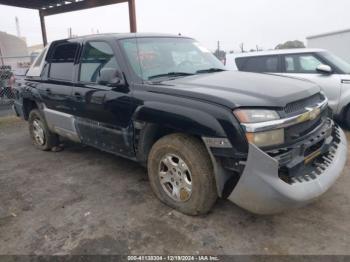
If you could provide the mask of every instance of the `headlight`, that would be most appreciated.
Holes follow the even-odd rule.
[[[241,124],[247,125],[251,124],[271,121],[281,119],[277,112],[272,110],[256,109],[239,109],[234,111],[234,115],[237,117]],[[276,145],[283,144],[285,140],[284,135],[284,128],[280,129],[272,130],[261,132],[246,132],[246,137],[249,143],[254,144],[259,147],[263,147]]]
[[[252,109],[239,109],[234,111],[235,116],[238,118],[241,123],[256,123],[274,120],[280,119],[280,118],[277,112],[272,110]]]

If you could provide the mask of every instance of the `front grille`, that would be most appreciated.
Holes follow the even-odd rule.
[[[314,95],[304,99],[289,103],[289,105],[288,103],[284,109],[284,110],[286,114],[289,114],[302,111],[305,111],[305,107],[308,107],[313,106],[321,102],[325,99],[323,95],[320,93],[318,93]]]
[[[323,110],[319,116],[315,119],[304,122],[285,128],[285,139],[286,143],[291,143],[307,135],[314,130],[319,126],[326,120],[328,115],[328,111],[327,110]]]

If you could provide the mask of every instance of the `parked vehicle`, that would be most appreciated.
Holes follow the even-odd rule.
[[[179,36],[148,34],[110,34],[55,41],[39,56],[28,72],[24,84],[15,88],[16,99],[14,108],[17,114],[29,122],[29,131],[35,146],[42,150],[49,150],[59,143],[59,136],[137,161],[147,167],[151,186],[156,196],[166,204],[184,213],[192,215],[203,214],[209,211],[218,197],[227,198],[243,208],[255,213],[269,214],[304,205],[321,196],[338,178],[345,164],[347,151],[346,140],[343,132],[328,116],[327,100],[318,86],[308,81],[268,75],[227,71],[219,60],[193,39]]]
[[[302,78],[310,80],[314,82],[320,86],[326,95],[329,101],[329,105],[333,111],[335,118],[346,123],[349,128],[350,126],[350,64],[337,57],[326,50],[318,49],[292,49],[288,50],[279,50],[238,54],[232,54],[228,55],[226,64],[228,69],[253,72],[277,73],[283,75]]]

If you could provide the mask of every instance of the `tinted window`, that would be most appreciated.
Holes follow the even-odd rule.
[[[73,69],[75,56],[78,48],[78,45],[74,43],[64,43],[66,44],[61,44],[54,47],[54,49],[50,58],[50,70],[49,77],[54,79],[72,81],[73,75]]]
[[[316,69],[322,62],[312,54],[294,54],[296,55],[291,55],[285,56],[285,71],[289,73],[316,73],[317,71]]]
[[[278,56],[262,56],[258,57],[238,58],[236,60],[238,68],[242,71],[255,72],[278,72]]]
[[[79,80],[85,82],[96,82],[100,72],[103,69],[118,69],[117,62],[112,49],[107,43],[103,42],[88,42],[85,46],[81,59],[80,72]]]

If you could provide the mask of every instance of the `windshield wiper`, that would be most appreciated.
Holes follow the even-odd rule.
[[[197,74],[206,73],[211,73],[218,72],[227,71],[227,70],[220,68],[208,68],[210,69],[205,69],[196,71]]]
[[[189,76],[194,75],[193,73],[181,72],[169,72],[167,73],[161,74],[150,76],[147,78],[150,80],[155,78],[164,77],[170,77],[185,76]]]

